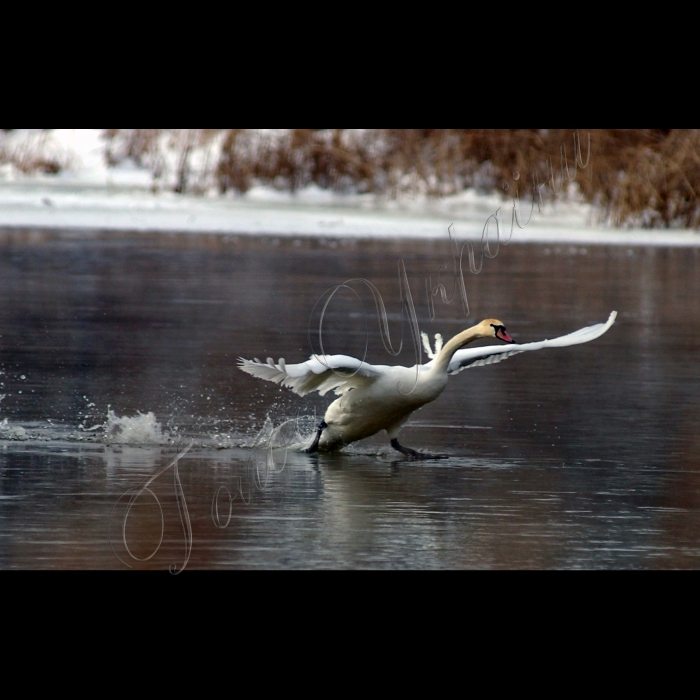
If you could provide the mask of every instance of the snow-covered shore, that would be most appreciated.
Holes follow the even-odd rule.
[[[168,192],[152,193],[150,173],[131,165],[108,168],[104,162],[99,130],[52,130],[52,148],[70,155],[71,167],[55,175],[24,175],[13,173],[7,165],[0,169],[0,227],[65,228],[84,230],[120,230],[291,236],[309,235],[366,237],[443,238],[452,223],[457,240],[479,239],[489,218],[499,210],[502,238],[510,236],[512,203],[493,196],[478,195],[471,191],[437,201],[417,198],[398,201],[382,201],[370,195],[354,196],[340,195],[313,187],[295,194],[281,193],[268,188],[254,188],[244,196],[232,197],[178,195]],[[700,232],[686,230],[610,229],[592,225],[590,207],[575,202],[555,201],[545,204],[541,212],[535,211],[528,226],[514,229],[512,243],[529,242],[700,247]],[[488,231],[494,237],[496,229],[493,217]]]

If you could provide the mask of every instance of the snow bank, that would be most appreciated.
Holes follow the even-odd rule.
[[[252,235],[399,238],[444,238],[451,223],[457,240],[478,239],[490,217],[489,233],[495,235],[494,213],[499,212],[502,238],[510,235],[512,203],[491,195],[478,195],[471,190],[437,201],[419,197],[390,202],[371,195],[341,195],[314,187],[293,194],[277,192],[267,188],[253,188],[245,196],[229,197],[177,195],[169,192],[152,193],[150,173],[129,162],[108,169],[102,156],[104,144],[97,129],[62,129],[43,136],[52,152],[69,154],[70,168],[55,175],[36,174],[28,176],[16,173],[6,166],[0,169],[0,227],[68,228],[82,230],[121,230]],[[572,201],[554,201],[535,211],[528,226],[514,229],[512,243],[528,242],[672,246],[700,246],[700,233],[686,230],[608,229],[591,225],[591,208]],[[26,138],[28,134],[12,133],[14,139]]]

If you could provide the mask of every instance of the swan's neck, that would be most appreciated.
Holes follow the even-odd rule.
[[[485,337],[481,324],[479,324],[460,333],[447,342],[435,359],[431,368],[431,372],[438,374],[446,373],[449,364],[455,352],[475,340]]]

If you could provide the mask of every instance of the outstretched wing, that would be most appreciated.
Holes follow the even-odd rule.
[[[239,368],[253,376],[278,383],[290,389],[301,396],[317,390],[321,396],[334,389],[339,394],[350,388],[372,381],[381,374],[381,368],[349,356],[341,355],[322,356],[312,355],[310,359],[303,363],[287,365],[284,359],[280,359],[276,365],[271,357],[264,363],[257,359],[253,360],[239,359]]]
[[[515,344],[494,346],[488,346],[477,348],[460,350],[455,353],[448,367],[448,374],[453,375],[467,368],[497,363],[509,357],[523,352],[545,348],[562,347],[589,342],[603,335],[613,324],[618,312],[612,311],[607,322],[583,328],[569,334],[553,339],[519,345]]]

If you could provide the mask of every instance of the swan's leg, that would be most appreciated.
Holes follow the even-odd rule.
[[[421,459],[421,454],[412,449],[403,446],[399,443],[397,438],[391,439],[391,444],[394,449],[404,454],[412,457],[417,459]]]
[[[410,448],[403,446],[399,443],[397,438],[391,439],[391,444],[394,449],[416,460],[437,459],[446,458],[449,456],[445,454],[440,454],[420,453]]]
[[[318,427],[316,435],[313,442],[311,446],[304,451],[307,453],[314,453],[318,451],[318,446],[322,432],[328,426],[324,419],[322,420]]]

